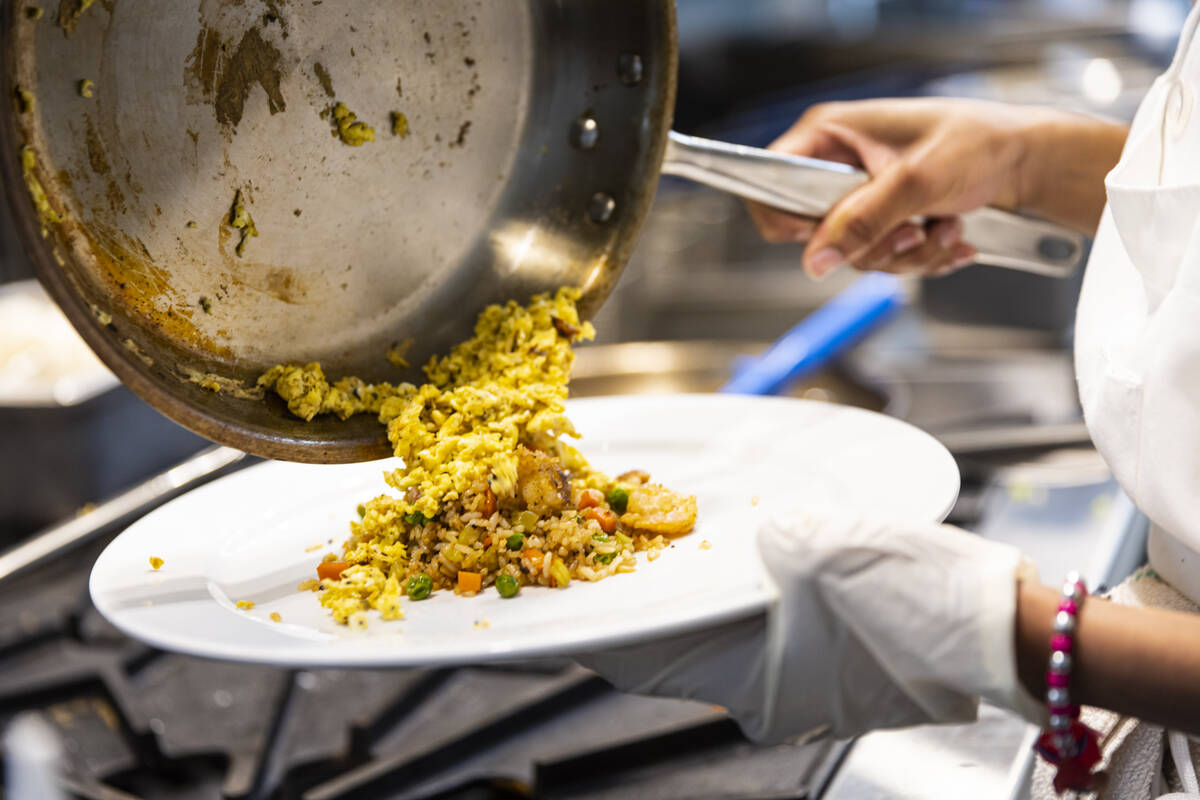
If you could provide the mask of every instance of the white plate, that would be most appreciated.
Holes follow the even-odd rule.
[[[574,581],[566,589],[524,588],[517,598],[506,600],[490,589],[474,599],[440,591],[424,602],[404,602],[405,619],[384,622],[373,611],[367,631],[359,632],[334,624],[313,593],[296,591],[326,552],[339,552],[357,503],[384,492],[383,471],[395,465],[386,461],[335,467],[266,462],[185,494],[133,524],[109,545],[94,566],[89,587],[97,608],[123,632],[158,647],[207,657],[293,666],[399,666],[440,665],[568,654],[667,635],[756,613],[771,601],[754,548],[755,523],[773,508],[818,506],[889,515],[904,521],[937,521],[945,517],[956,498],[960,479],[952,457],[934,438],[904,423],[878,414],[820,402],[719,395],[602,397],[569,402],[569,413],[583,435],[582,448],[595,467],[614,474],[638,467],[669,487],[699,496],[699,519],[694,533],[679,539],[653,563],[641,554],[636,572],[593,583]],[[149,568],[151,555],[165,559],[160,571]],[[252,611],[237,610],[238,600],[253,600]]]

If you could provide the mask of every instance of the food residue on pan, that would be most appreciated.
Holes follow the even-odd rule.
[[[332,384],[328,382],[319,363],[315,362],[303,365],[277,365],[261,376],[257,381],[259,388],[273,390],[286,402],[290,413],[309,422],[318,414],[335,413],[343,420],[360,413],[379,413],[389,399],[411,396],[415,389],[411,384],[392,385],[387,383],[369,384],[355,377],[344,378]]]
[[[254,601],[244,600],[240,600],[235,603],[237,609],[247,611],[253,609],[255,605]]]
[[[122,342],[123,347],[134,355],[148,367],[153,366],[154,362],[153,359],[142,351],[135,341],[129,338],[125,338]]]
[[[384,476],[396,495],[383,494],[360,505],[341,554],[326,553],[317,568],[317,581],[300,584],[319,593],[319,600],[339,623],[365,628],[367,610],[377,610],[384,620],[401,617],[401,597],[420,602],[440,588],[472,597],[494,586],[501,598],[515,598],[524,586],[565,587],[575,580],[595,581],[635,569],[637,551],[646,551],[651,561],[668,545],[667,537],[691,532],[697,515],[696,499],[651,483],[649,474],[634,469],[613,479],[596,470],[564,438],[578,436],[565,413],[568,377],[573,360],[572,343],[593,337],[592,326],[577,315],[578,290],[564,289],[553,295],[537,295],[527,307],[513,302],[483,310],[472,338],[425,365],[426,384],[385,385],[388,394],[353,377],[330,384],[317,364],[277,366],[260,378],[260,386],[273,389],[296,415],[308,420],[320,413],[376,413],[402,466]]]
[[[149,563],[153,570],[159,570],[163,566],[165,562],[162,558],[155,556],[151,556],[149,559]]]
[[[414,343],[413,338],[407,338],[399,342],[393,343],[388,349],[385,355],[386,359],[391,365],[401,369],[407,368],[411,365],[405,357]]]
[[[78,85],[78,89],[80,96],[87,99],[91,99],[93,97],[94,83],[91,79],[82,79]]]
[[[27,145],[21,149],[22,173],[28,192],[42,222],[42,234],[44,238],[48,234],[47,223],[61,224],[65,219],[65,215],[57,212],[51,205],[43,187],[35,173],[37,166],[37,157],[32,148]]]
[[[33,109],[35,104],[35,97],[33,93],[27,89],[19,85],[14,88],[14,93],[18,112],[22,114],[30,113]]]
[[[325,94],[332,99],[335,95],[330,74],[321,62],[315,62],[313,68],[316,76]]]
[[[472,126],[472,122],[468,120],[461,123],[456,138],[450,143],[449,147],[461,147],[465,145],[466,137],[468,132]]]
[[[245,205],[242,192],[239,188],[235,193],[235,197],[230,211],[229,220],[230,226],[239,231],[241,235],[238,243],[235,248],[235,252],[239,257],[243,257],[246,244],[249,238],[258,236],[258,232],[253,219]]]
[[[103,326],[107,327],[113,324],[113,319],[110,314],[94,304],[92,304],[90,308],[97,321]]]
[[[204,313],[208,314],[212,313],[212,300],[206,296],[201,296],[198,301],[198,303]]]
[[[410,132],[409,123],[406,116],[403,112],[393,111],[391,114],[393,134],[402,138],[407,137]]]
[[[37,20],[42,18],[44,12],[42,8],[37,6],[26,6],[25,13],[27,18],[33,20]]]
[[[94,4],[95,0],[60,0],[59,14],[58,21],[66,36],[70,37],[83,14]]]
[[[223,394],[240,399],[257,400],[263,397],[263,389],[256,387],[249,387],[242,381],[212,373],[204,373],[194,368],[185,366],[182,370],[185,379],[213,392]]]
[[[344,143],[350,146],[360,146],[368,142],[374,141],[375,132],[373,128],[362,121],[358,121],[356,116],[343,102],[338,102],[333,107],[331,112],[335,127],[334,134]]]

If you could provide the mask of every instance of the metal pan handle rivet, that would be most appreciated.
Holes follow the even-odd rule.
[[[627,86],[636,86],[642,81],[644,74],[644,65],[640,55],[633,53],[622,53],[618,59],[618,75],[621,83]]]
[[[1053,236],[1044,236],[1037,242],[1037,250],[1040,255],[1048,259],[1064,261],[1075,257],[1077,249],[1076,243],[1064,238]]]
[[[591,197],[588,206],[588,215],[592,222],[599,224],[608,222],[612,217],[616,208],[616,201],[609,195],[602,192],[598,192]]]
[[[598,140],[599,133],[597,121],[590,112],[586,112],[573,122],[570,137],[570,142],[576,148],[588,150],[594,148]]]

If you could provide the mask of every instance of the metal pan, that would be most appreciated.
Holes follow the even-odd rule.
[[[569,284],[584,288],[584,313],[594,313],[617,279],[650,205],[669,140],[676,62],[675,11],[671,0],[489,0],[417,0],[364,4],[206,0],[85,3],[64,0],[35,20],[26,3],[4,5],[0,45],[3,83],[18,100],[0,118],[0,163],[21,236],[44,284],[96,352],[134,391],[166,415],[207,438],[262,456],[316,462],[358,461],[387,454],[381,427],[372,419],[296,421],[276,401],[256,399],[237,389],[277,362],[320,360],[331,377],[354,373],[370,380],[420,380],[418,365],[464,337],[482,306]],[[786,208],[819,215],[859,177],[841,166],[797,161],[679,139],[672,142],[671,170],[757,198],[781,182],[780,164],[793,176],[777,199]],[[1011,265],[1066,266],[1076,261],[1078,242],[1060,237],[1058,247],[1019,246]],[[342,143],[330,112],[339,102],[374,128],[374,140],[357,147]],[[232,226],[232,206],[239,193],[259,235]],[[397,368],[385,356],[397,346],[413,368]],[[408,133],[392,133],[392,113],[403,113]]]

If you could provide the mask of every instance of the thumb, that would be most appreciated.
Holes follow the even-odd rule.
[[[906,160],[900,159],[892,163],[836,204],[812,236],[804,256],[804,268],[815,277],[821,277],[841,265],[858,259],[882,243],[885,237],[899,225],[929,208],[932,191],[929,181]]]

